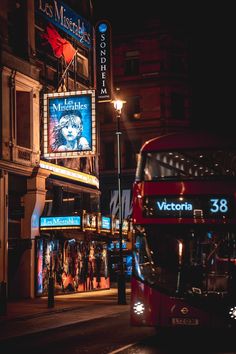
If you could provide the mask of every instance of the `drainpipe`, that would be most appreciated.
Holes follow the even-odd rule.
[[[16,104],[15,99],[15,82],[16,70],[12,70],[12,73],[9,78],[10,97],[10,101],[9,106],[10,104],[9,111],[9,125],[10,130],[9,139],[10,159],[12,162],[13,160],[13,141],[15,137],[15,108]]]

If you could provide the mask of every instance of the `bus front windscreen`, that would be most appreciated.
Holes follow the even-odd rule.
[[[166,179],[192,179],[222,177],[236,177],[236,150],[213,149],[215,150],[200,149],[186,150],[150,152],[142,153],[139,157],[136,173],[136,181],[144,180],[145,181],[156,181]]]
[[[181,295],[185,294],[192,295],[196,294],[204,296],[214,293],[223,296],[227,295],[231,290],[235,282],[236,262],[236,233],[229,230],[211,229],[192,227],[174,228],[163,226],[147,225],[149,226],[137,228],[136,237],[134,245],[134,265],[133,269],[134,275],[142,281],[154,287],[156,287],[170,294],[177,294]]]

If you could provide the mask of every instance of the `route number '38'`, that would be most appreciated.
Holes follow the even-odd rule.
[[[227,199],[223,198],[219,199],[213,198],[211,199],[210,200],[210,206],[211,204],[210,211],[213,213],[227,213],[229,209],[228,207],[228,203]]]

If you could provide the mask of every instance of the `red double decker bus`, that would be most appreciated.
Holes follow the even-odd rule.
[[[181,326],[216,327],[226,327],[236,325],[236,142],[228,138],[223,138],[207,133],[195,133],[172,133],[155,138],[146,142],[140,150],[133,190],[133,209],[132,218],[134,230],[133,237],[133,261],[131,283],[131,325],[165,327]]]

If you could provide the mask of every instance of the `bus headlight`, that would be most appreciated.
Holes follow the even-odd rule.
[[[231,308],[230,307],[229,314],[232,319],[236,319],[236,306],[235,306]]]
[[[141,302],[136,302],[133,306],[133,310],[135,314],[140,315],[142,315],[144,313],[145,307],[143,303]]]

